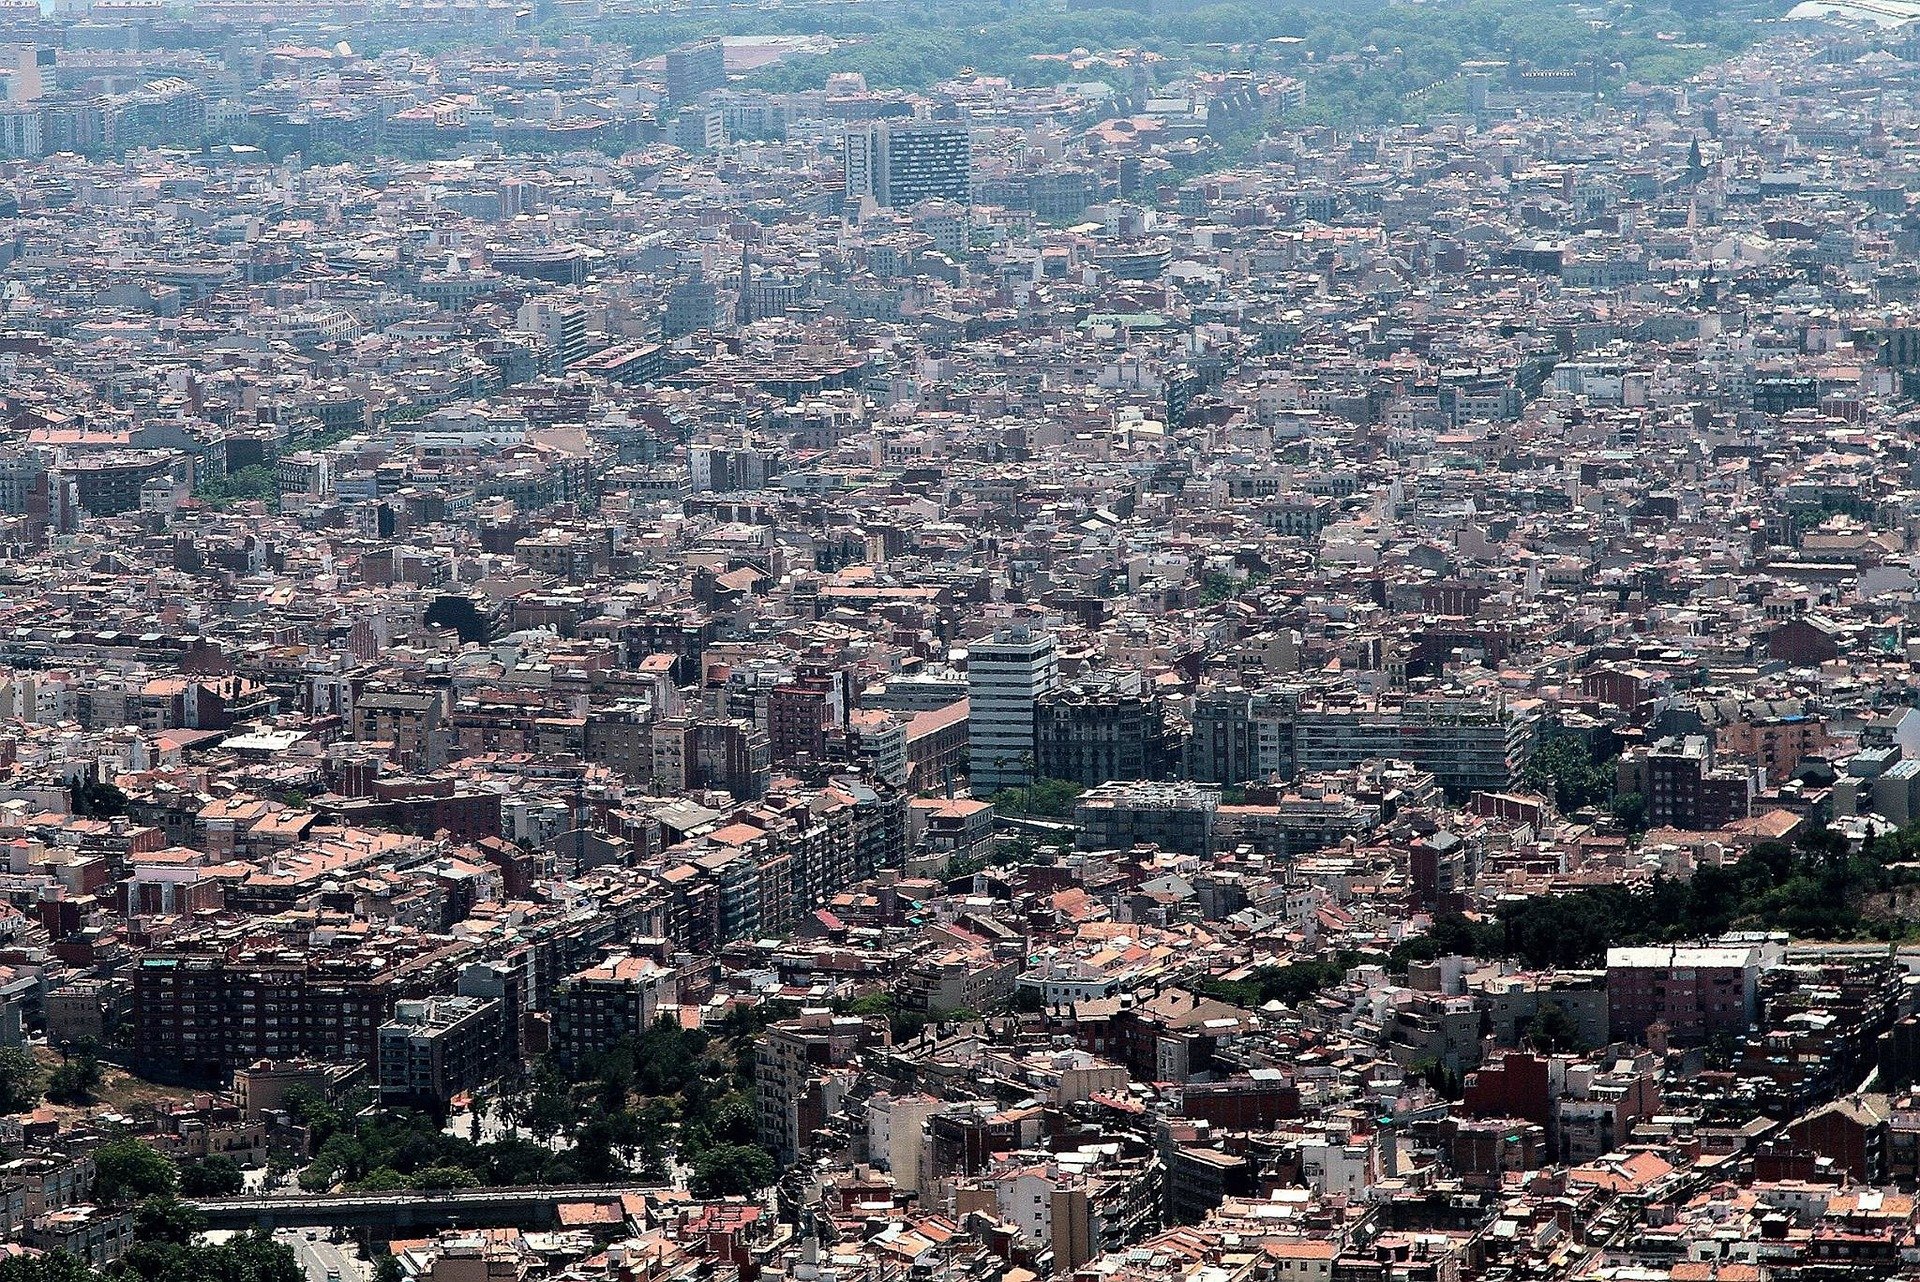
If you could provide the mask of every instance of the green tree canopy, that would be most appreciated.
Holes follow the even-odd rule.
[[[691,1190],[699,1197],[715,1197],[753,1194],[772,1183],[777,1170],[771,1155],[757,1145],[737,1144],[719,1144],[705,1149],[692,1162]]]
[[[244,1189],[244,1174],[238,1163],[226,1155],[214,1154],[200,1161],[182,1165],[179,1175],[179,1186],[182,1196],[193,1198],[207,1198],[230,1197],[238,1194]]]
[[[7,1114],[23,1112],[33,1108],[40,1098],[43,1078],[39,1068],[31,1053],[21,1047],[0,1048],[0,1113]]]
[[[194,497],[217,508],[224,508],[241,501],[265,501],[271,506],[278,506],[278,483],[275,469],[265,464],[252,464],[224,476],[205,480],[194,489]]]
[[[97,1282],[96,1276],[83,1260],[65,1251],[54,1251],[38,1256],[19,1256],[0,1259],[0,1282]]]
[[[1569,813],[1591,806],[1603,804],[1613,796],[1613,771],[1608,763],[1597,761],[1583,740],[1572,734],[1558,734],[1549,737],[1535,749],[1523,772],[1523,778],[1533,788],[1553,798],[1556,807],[1563,813]]]
[[[57,1104],[72,1106],[80,1106],[93,1102],[102,1081],[102,1070],[93,1053],[82,1051],[75,1053],[54,1069],[48,1080],[46,1093],[49,1100]]]
[[[119,1137],[102,1145],[92,1153],[95,1166],[93,1200],[104,1205],[126,1205],[151,1197],[165,1197],[175,1194],[177,1181],[174,1165],[154,1148],[136,1139]]]
[[[257,1231],[213,1245],[139,1239],[121,1261],[107,1271],[108,1282],[308,1282],[293,1248]]]
[[[206,1228],[206,1218],[198,1209],[171,1196],[157,1195],[146,1198],[137,1209],[135,1215],[135,1234],[140,1241],[185,1244],[189,1243]]]

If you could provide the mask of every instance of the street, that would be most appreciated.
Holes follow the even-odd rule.
[[[353,1245],[331,1243],[322,1232],[309,1241],[308,1230],[281,1230],[275,1234],[276,1239],[293,1246],[310,1282],[367,1282],[371,1272],[364,1264]]]

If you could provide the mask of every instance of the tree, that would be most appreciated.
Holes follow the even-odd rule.
[[[1227,572],[1218,570],[1204,571],[1201,577],[1201,600],[1203,605],[1213,605],[1222,603],[1234,597],[1237,593],[1237,583]]]
[[[755,1145],[721,1144],[707,1148],[693,1160],[690,1187],[696,1196],[705,1198],[753,1194],[772,1183],[776,1172],[774,1161],[765,1150]]]
[[[235,1277],[244,1282],[307,1282],[305,1271],[292,1247],[275,1240],[267,1234],[257,1230],[229,1240],[220,1248],[212,1248],[226,1252],[222,1271],[209,1275],[216,1277]]]
[[[1498,923],[1470,918],[1459,912],[1446,911],[1436,914],[1427,934],[1404,940],[1395,946],[1389,956],[1390,969],[1401,972],[1410,962],[1427,962],[1443,956],[1461,956],[1488,958],[1504,956],[1504,931]]]
[[[305,1272],[292,1248],[256,1231],[214,1246],[140,1239],[108,1273],[117,1282],[305,1282]]]
[[[193,497],[216,508],[224,508],[241,501],[264,501],[271,507],[278,507],[278,481],[275,469],[264,464],[251,464],[225,476],[208,480],[196,487]]]
[[[415,1172],[408,1181],[413,1188],[425,1190],[445,1190],[478,1187],[481,1181],[473,1172],[462,1166],[446,1164],[427,1167]]]
[[[1570,813],[1605,801],[1613,794],[1613,775],[1605,764],[1596,762],[1586,743],[1575,735],[1563,733],[1550,737],[1534,751],[1522,775],[1530,786],[1552,797],[1558,810]]]
[[[380,1257],[375,1263],[372,1282],[404,1282],[404,1270],[397,1256],[389,1253]]]
[[[625,1110],[633,1088],[634,1076],[631,1046],[627,1046],[598,1058],[588,1066],[597,1098],[596,1103],[602,1113],[611,1113]]]
[[[206,1228],[206,1217],[196,1208],[171,1196],[152,1196],[145,1199],[136,1210],[134,1224],[136,1237],[142,1241],[187,1244]]]
[[[1465,1091],[1462,1076],[1458,1071],[1432,1059],[1419,1062],[1411,1066],[1411,1071],[1420,1077],[1439,1095],[1446,1099],[1459,1100]]]
[[[1578,1049],[1581,1041],[1578,1026],[1561,1003],[1550,1001],[1541,1006],[1528,1027],[1528,1035],[1538,1052],[1549,1053]]]
[[[1503,932],[1501,955],[1518,958],[1535,967],[1592,965],[1614,945],[1676,942],[1714,937],[1734,927],[1786,931],[1800,938],[1836,940],[1885,937],[1893,923],[1871,919],[1864,909],[1898,886],[1919,881],[1910,856],[1920,838],[1920,828],[1905,829],[1852,852],[1844,837],[1817,825],[1793,847],[1767,842],[1756,845],[1733,865],[1701,868],[1690,879],[1659,878],[1638,894],[1619,886],[1598,887],[1563,896],[1536,897],[1504,903],[1498,912]]]
[[[1329,959],[1293,963],[1282,967],[1265,967],[1256,971],[1253,978],[1231,982],[1211,980],[1197,986],[1203,995],[1249,1008],[1262,1006],[1274,1000],[1289,1008],[1344,979],[1348,971],[1360,963],[1360,954],[1350,950],[1343,950]]]
[[[1633,792],[1620,795],[1613,801],[1612,812],[1617,822],[1630,833],[1644,832],[1648,823],[1648,810],[1646,798],[1642,793]]]
[[[69,1253],[57,1250],[36,1257],[22,1256],[0,1259],[0,1282],[97,1282],[96,1276],[84,1261]]]
[[[74,785],[71,791],[71,803],[75,816],[93,818],[112,818],[125,813],[126,799],[124,792],[111,783],[94,780],[85,780]]]
[[[574,1147],[567,1157],[578,1180],[590,1183],[603,1183],[618,1179],[626,1173],[624,1164],[616,1151],[616,1131],[610,1119],[600,1115],[577,1130]]]
[[[969,886],[973,876],[988,867],[988,857],[985,852],[976,850],[965,854],[950,855],[944,875],[949,885],[964,878]]]
[[[31,1053],[22,1048],[0,1048],[0,1113],[9,1114],[26,1111],[34,1107],[40,1097],[42,1078],[39,1068]]]
[[[343,1128],[344,1120],[341,1110],[323,1096],[306,1087],[297,1087],[288,1094],[285,1107],[295,1123],[308,1128],[310,1145],[316,1150]]]
[[[531,1131],[542,1140],[547,1140],[558,1134],[573,1122],[574,1112],[572,1101],[563,1083],[543,1081],[537,1084],[528,1106],[526,1124]]]
[[[755,1141],[758,1133],[758,1117],[752,1098],[744,1094],[735,1094],[727,1097],[715,1111],[710,1129],[715,1139],[722,1143],[749,1144]]]
[[[175,1168],[165,1157],[148,1145],[129,1137],[109,1141],[94,1151],[95,1175],[93,1197],[96,1202],[105,1205],[127,1205],[148,1197],[174,1195],[177,1182]]]
[[[179,1172],[179,1185],[182,1196],[194,1198],[208,1198],[229,1197],[239,1194],[244,1188],[244,1175],[239,1165],[233,1159],[222,1154],[214,1154],[198,1162],[184,1165]]]
[[[796,1017],[800,1008],[795,1002],[781,999],[769,999],[750,1005],[731,1005],[720,1023],[720,1037],[734,1042],[751,1041],[770,1024]]]
[[[546,1179],[554,1158],[553,1152],[543,1144],[518,1136],[509,1135],[480,1147],[486,1159],[485,1183],[500,1186],[513,1186],[539,1183]]]
[[[675,1020],[664,1017],[639,1037],[634,1049],[636,1072],[635,1085],[641,1094],[651,1096],[681,1093],[700,1076],[700,1061],[711,1039],[703,1031],[683,1029]]]
[[[92,1102],[102,1080],[102,1073],[97,1059],[89,1052],[81,1051],[68,1058],[54,1070],[48,1081],[46,1093],[48,1099],[58,1105],[81,1106]]]
[[[994,795],[994,805],[1001,813],[1030,815],[1038,817],[1064,819],[1072,817],[1075,803],[1086,788],[1075,781],[1052,778],[1037,778],[1029,785],[1004,789]]]

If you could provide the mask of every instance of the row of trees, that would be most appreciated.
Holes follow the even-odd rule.
[[[1563,732],[1548,735],[1535,749],[1523,772],[1523,781],[1542,794],[1551,797],[1562,814],[1571,814],[1590,809],[1605,810],[1628,833],[1641,833],[1647,828],[1648,808],[1643,793],[1617,791],[1616,782],[1617,755],[1598,755],[1583,737]]]
[[[754,1085],[754,1041],[767,1022],[795,1012],[783,1005],[737,1015],[716,1036],[663,1017],[653,1028],[587,1064],[588,1082],[571,1090],[573,1106],[616,1131],[620,1143],[645,1175],[665,1175],[665,1155],[670,1145],[687,1169],[689,1187],[697,1196],[724,1196],[754,1193],[771,1183],[777,1173],[772,1157],[758,1143],[758,1113]]]
[[[411,1109],[383,1109],[346,1115],[323,1101],[307,1097],[295,1102],[294,1113],[309,1129],[315,1146],[313,1159],[299,1174],[302,1188],[320,1192],[340,1184],[367,1191],[422,1190],[569,1181],[585,1178],[562,1156],[547,1146],[513,1136],[482,1144],[447,1134],[437,1118]]]

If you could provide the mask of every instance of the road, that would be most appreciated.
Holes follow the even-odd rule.
[[[551,1220],[559,1203],[660,1190],[661,1184],[635,1181],[629,1183],[375,1193],[309,1194],[200,1200],[191,1203],[218,1229],[248,1228],[259,1224],[275,1231],[290,1227],[364,1227],[397,1228],[430,1227],[456,1222],[468,1225],[499,1224]]]
[[[294,1247],[309,1282],[365,1282],[369,1274],[353,1248],[329,1242],[323,1232],[310,1241],[306,1232],[286,1230],[275,1234],[276,1239]]]

